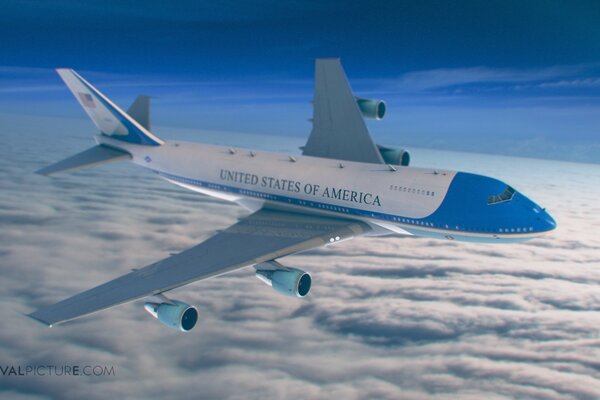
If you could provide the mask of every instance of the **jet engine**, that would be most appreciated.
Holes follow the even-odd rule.
[[[143,307],[153,316],[158,319],[161,323],[170,328],[176,329],[185,332],[187,332],[193,329],[198,319],[198,311],[195,307],[177,300],[171,300],[164,298],[165,302],[158,303],[152,302],[146,302]]]
[[[379,151],[386,164],[404,166],[408,166],[410,162],[410,155],[408,151],[404,149],[400,148],[388,147],[377,145]]]
[[[303,298],[310,292],[312,280],[311,277],[307,272],[297,269],[286,267],[274,261],[267,262],[255,265],[257,278],[264,282],[283,295],[298,297]]]
[[[383,100],[371,99],[365,99],[356,97],[357,104],[363,116],[367,118],[372,118],[377,120],[381,120],[385,116],[386,108],[385,102]]]

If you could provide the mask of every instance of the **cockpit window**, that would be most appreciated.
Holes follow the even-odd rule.
[[[515,191],[512,187],[508,186],[507,185],[505,189],[501,194],[497,195],[493,195],[488,197],[488,203],[489,205],[507,201],[509,201],[514,197]]]

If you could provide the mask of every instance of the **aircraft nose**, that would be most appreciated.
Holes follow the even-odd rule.
[[[553,217],[544,209],[536,205],[533,209],[535,217],[536,222],[535,223],[536,230],[539,232],[547,232],[556,229],[557,224]]]
[[[557,224],[553,217],[545,210],[547,209],[541,207],[537,204],[523,195],[519,194],[516,198],[516,202],[522,206],[527,210],[529,210],[530,216],[532,223],[533,231],[541,233],[551,231],[557,228]]]
[[[556,221],[554,219],[547,211],[543,210],[540,217],[541,221],[541,224],[545,231],[550,231],[556,229],[557,225]]]

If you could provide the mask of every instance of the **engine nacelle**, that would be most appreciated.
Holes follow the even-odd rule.
[[[158,303],[150,302],[146,302],[143,307],[153,316],[158,319],[161,323],[170,328],[176,329],[185,332],[187,332],[194,328],[198,319],[198,312],[195,307],[180,301],[172,300],[169,302]]]
[[[303,298],[308,294],[311,288],[312,280],[311,276],[304,271],[297,269],[285,267],[274,261],[263,263],[255,265],[257,278],[264,282],[283,295],[292,296]]]
[[[383,100],[371,99],[365,99],[356,97],[357,104],[363,116],[367,118],[372,118],[377,120],[381,120],[385,116],[386,108],[385,102]]]
[[[400,148],[387,147],[379,145],[377,145],[379,151],[386,164],[404,166],[408,166],[410,162],[410,156],[409,152],[404,149]]]

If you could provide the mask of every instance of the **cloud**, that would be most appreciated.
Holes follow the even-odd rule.
[[[548,82],[540,83],[539,86],[541,88],[567,88],[571,87],[580,88],[596,87],[600,86],[600,78],[586,78],[580,79],[561,80],[553,82]]]
[[[556,66],[534,69],[492,68],[483,66],[456,68],[442,68],[427,70],[407,72],[395,80],[388,80],[385,84],[402,91],[428,91],[452,87],[456,88],[477,85],[500,85],[507,86],[513,89],[554,88],[577,86],[597,86],[597,77],[580,77],[591,74],[597,74],[598,64],[582,64],[578,65],[568,65]]]
[[[363,238],[281,259],[283,264],[311,271],[314,281],[313,292],[305,300],[283,297],[253,277],[251,268],[174,290],[169,296],[197,305],[201,314],[197,329],[184,335],[162,326],[143,310],[141,302],[126,304],[49,330],[21,315],[198,243],[246,213],[243,209],[179,189],[127,164],[117,164],[49,179],[32,173],[35,169],[89,146],[92,140],[84,133],[87,121],[50,118],[2,118],[9,122],[0,156],[3,195],[0,199],[0,245],[1,301],[0,358],[4,364],[112,365],[117,369],[115,377],[1,377],[0,396],[36,398],[197,398],[199,388],[206,398],[407,398],[411,399],[496,398],[597,398],[600,394],[600,368],[597,353],[600,302],[598,297],[600,240],[592,232],[599,225],[598,189],[589,183],[600,180],[599,166],[417,149],[414,158],[418,164],[479,172],[506,180],[548,209],[558,221],[559,229],[550,236],[517,245],[485,245],[418,238]],[[228,140],[247,146],[294,149],[294,140],[247,135],[224,137],[224,133],[203,134],[202,140]],[[193,138],[197,133],[177,130]]]

